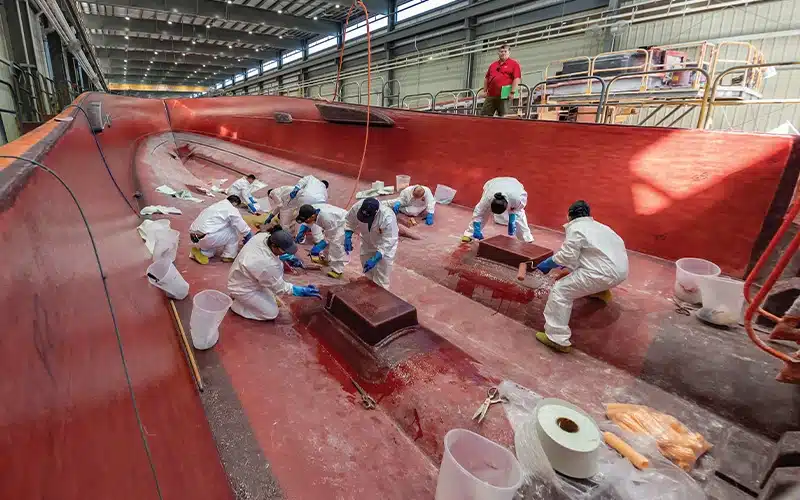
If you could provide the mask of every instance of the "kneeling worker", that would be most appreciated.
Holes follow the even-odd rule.
[[[226,199],[213,204],[202,211],[189,228],[190,239],[196,246],[191,247],[190,258],[201,264],[208,264],[209,258],[214,256],[218,251],[222,251],[221,259],[225,262],[231,262],[236,256],[238,249],[239,237],[243,235],[245,244],[252,236],[250,226],[246,223],[237,207],[241,205],[241,199],[235,195],[230,195]]]
[[[525,211],[527,200],[527,194],[523,186],[517,179],[509,177],[500,177],[488,180],[484,185],[482,198],[473,211],[473,218],[462,236],[462,242],[469,242],[474,238],[480,240],[484,238],[482,230],[490,219],[490,213],[499,215],[508,211],[509,216],[508,231],[509,236],[516,236],[520,241],[532,242],[534,239],[527,222]]]
[[[569,221],[565,226],[566,237],[560,249],[552,256],[538,265],[537,269],[546,274],[555,267],[567,268],[571,272],[556,282],[551,290],[544,310],[545,324],[545,331],[536,333],[536,338],[549,347],[562,352],[567,352],[571,349],[569,321],[574,300],[583,297],[592,296],[608,302],[612,299],[610,289],[622,283],[628,277],[628,257],[624,242],[611,228],[594,220],[590,215],[590,206],[581,199],[571,205],[568,212]]]
[[[367,198],[354,204],[348,212],[345,224],[344,249],[348,254],[353,250],[352,236],[356,231],[361,237],[360,258],[364,273],[370,277],[375,283],[385,288],[389,286],[389,279],[398,243],[398,229],[397,220],[393,210],[382,204],[376,198]]]
[[[265,232],[259,233],[252,237],[239,254],[233,264],[229,273],[227,285],[229,294],[233,300],[231,308],[235,313],[246,318],[256,320],[274,320],[279,314],[276,295],[285,294],[301,297],[320,297],[319,290],[313,284],[306,287],[293,285],[284,281],[284,261],[297,268],[302,265],[295,255],[298,248],[290,234],[284,230],[278,229],[271,233]]]
[[[328,276],[339,279],[349,258],[344,248],[344,228],[347,211],[339,207],[327,204],[306,204],[300,207],[296,221],[301,224],[296,240],[302,240],[308,228],[311,228],[315,244],[310,251],[312,261],[318,262],[322,261],[322,254],[325,253],[325,259],[330,267]],[[321,235],[317,235],[314,228],[321,228]]]
[[[425,212],[425,221],[427,225],[433,225],[434,221],[435,199],[431,191],[427,186],[419,185],[409,186],[402,190],[399,197],[395,199],[387,200],[386,205],[392,207],[395,214],[402,213],[411,217],[421,216]]]
[[[231,184],[226,191],[226,194],[231,195],[235,195],[239,197],[241,201],[245,204],[250,212],[256,214],[258,210],[256,205],[256,201],[253,197],[251,191],[252,185],[256,179],[256,175],[250,174],[245,177],[240,178]]]

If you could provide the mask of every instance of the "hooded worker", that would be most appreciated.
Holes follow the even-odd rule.
[[[389,279],[398,243],[398,227],[396,217],[392,209],[382,204],[376,199],[371,197],[360,201],[353,205],[346,216],[345,223],[344,248],[348,254],[353,250],[352,241],[352,236],[356,231],[361,238],[360,258],[364,273],[368,276],[377,284],[385,288],[389,286]]]
[[[226,199],[213,204],[202,211],[190,226],[189,231],[191,241],[195,244],[190,251],[190,258],[201,264],[208,264],[210,258],[220,251],[222,260],[229,263],[236,257],[240,236],[244,238],[244,244],[253,236],[250,227],[244,220],[238,208],[241,204],[241,199],[235,195],[230,195]]]
[[[311,230],[315,245],[310,249],[311,261],[324,263],[326,261],[330,268],[328,276],[339,279],[342,275],[345,265],[350,260],[344,248],[344,228],[347,211],[334,205],[324,204],[307,204],[300,207],[296,221],[301,224],[297,239],[301,239],[309,227]],[[321,228],[321,234],[315,234],[314,227]]]
[[[303,265],[295,255],[298,248],[290,234],[282,229],[278,229],[271,232],[257,233],[243,248],[234,262],[229,273],[227,285],[229,295],[233,300],[231,308],[235,313],[245,318],[262,321],[275,319],[278,315],[277,295],[288,294],[299,297],[321,297],[318,288],[313,285],[302,287],[284,281],[284,260],[295,268]]]
[[[571,205],[568,212],[569,222],[564,226],[566,234],[564,242],[559,250],[555,254],[538,265],[537,269],[546,274],[556,267],[562,268],[570,273],[556,281],[551,290],[544,310],[545,324],[545,331],[536,333],[536,338],[547,346],[562,352],[571,350],[569,321],[574,300],[583,297],[592,296],[608,302],[612,299],[610,289],[622,283],[628,277],[628,257],[624,242],[611,228],[594,220],[590,214],[590,207],[585,201],[579,200]]]
[[[508,236],[516,236],[520,241],[532,242],[534,239],[527,222],[525,208],[527,201],[527,194],[523,186],[517,179],[509,177],[500,177],[488,180],[484,185],[482,198],[473,211],[473,218],[462,237],[462,241],[469,242],[474,238],[480,240],[484,238],[482,231],[489,220],[491,214],[502,214],[508,212]]]
[[[395,214],[402,213],[411,217],[415,217],[425,215],[425,221],[427,225],[432,225],[434,221],[435,199],[431,190],[426,186],[418,185],[409,186],[402,190],[398,198],[392,199],[386,201],[387,206],[392,207]]]
[[[256,180],[256,175],[250,174],[245,177],[240,178],[231,184],[226,190],[226,194],[238,196],[252,213],[258,213],[258,208],[256,200],[253,197],[251,191],[253,182]]]
[[[306,204],[327,203],[328,197],[327,189],[329,185],[327,181],[317,179],[311,174],[300,179],[295,186],[283,186],[270,191],[271,213],[266,220],[268,224],[275,215],[279,216],[282,227],[291,233],[296,235],[296,219],[300,206]],[[316,228],[317,233],[313,233],[317,238],[321,237],[321,229]]]

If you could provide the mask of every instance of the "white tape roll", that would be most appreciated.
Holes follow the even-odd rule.
[[[562,474],[575,478],[588,478],[597,473],[598,467],[597,463],[599,446],[602,440],[598,426],[591,417],[579,408],[565,401],[553,398],[548,398],[541,401],[536,410],[536,428],[543,449],[554,469]]]

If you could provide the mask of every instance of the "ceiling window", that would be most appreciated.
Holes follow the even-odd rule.
[[[229,79],[226,79],[224,82],[224,86],[226,87],[231,85],[233,84],[233,80]]]
[[[337,36],[329,36],[315,41],[309,44],[308,50],[309,54],[313,54],[329,48],[337,46]]]
[[[246,75],[247,77],[248,78],[256,76],[258,73],[258,68],[256,67],[257,68],[252,68],[248,70]]]
[[[270,61],[263,63],[262,67],[262,71],[265,72],[272,70],[277,69],[278,64],[277,61],[272,60],[274,61]]]
[[[399,22],[415,17],[428,12],[432,10],[454,2],[457,0],[413,0],[399,7],[396,19]]]
[[[240,74],[235,75],[234,80],[235,83],[238,83],[244,80],[245,79],[245,75],[244,73],[240,73]]]
[[[216,89],[221,89],[223,87],[223,83],[217,83],[215,86]]]
[[[346,31],[346,40],[353,40],[365,36],[367,30],[365,20],[359,23],[350,27]],[[384,15],[377,15],[369,18],[370,24],[370,32],[373,33],[388,26],[388,16]]]
[[[285,65],[292,62],[297,60],[302,59],[302,51],[300,50],[296,50],[285,54],[282,58],[282,63]]]

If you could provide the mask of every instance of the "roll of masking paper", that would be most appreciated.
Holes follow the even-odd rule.
[[[598,455],[602,437],[595,421],[581,409],[565,401],[553,398],[546,398],[540,402],[536,410],[536,425],[537,433],[543,449],[552,467],[558,472],[573,478],[587,478],[596,474],[598,470]]]

